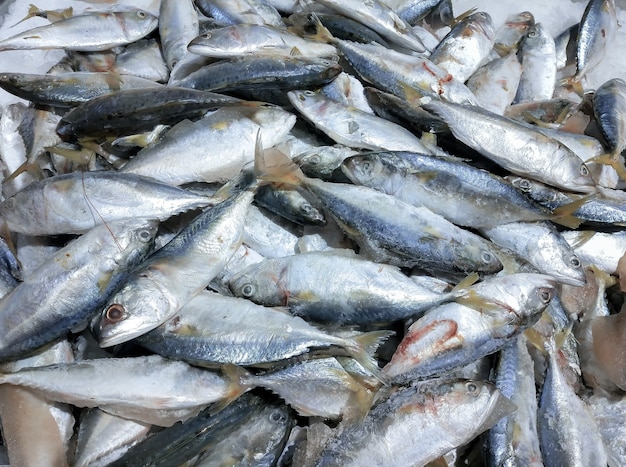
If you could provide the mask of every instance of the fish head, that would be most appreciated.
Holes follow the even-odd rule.
[[[245,45],[242,39],[240,32],[241,25],[237,26],[230,26],[209,31],[195,38],[189,43],[187,48],[189,52],[200,55],[212,57],[231,57],[246,52]]]
[[[126,342],[142,335],[154,329],[171,317],[172,313],[176,311],[178,307],[172,301],[166,289],[156,281],[150,280],[147,273],[141,273],[137,279],[129,282],[111,298],[101,314],[99,320],[94,326],[93,330],[97,337],[101,347],[108,347]]]
[[[276,271],[271,260],[266,260],[249,267],[232,277],[229,282],[229,286],[234,295],[267,306],[285,306],[289,297],[289,293],[281,284],[280,271]]]
[[[459,264],[456,265],[460,271],[470,272],[475,270],[484,273],[497,273],[503,269],[503,264],[493,248],[485,241],[477,245],[468,245],[465,249],[466,255],[459,255]]]
[[[348,158],[343,161],[341,168],[345,175],[353,182],[361,184],[366,184],[373,180],[380,179],[385,176],[384,171],[384,166],[380,159],[373,154],[369,154],[365,155],[356,155]]]
[[[160,220],[151,218],[129,218],[107,223],[104,234],[110,236],[112,241],[119,247],[120,251],[113,259],[117,264],[123,262],[127,264],[136,265],[146,258],[153,248]]]
[[[552,174],[555,180],[559,183],[561,187],[571,191],[586,193],[595,193],[598,189],[590,171],[585,163],[576,158],[571,158],[572,151],[560,144],[555,159],[557,161],[553,167]]]
[[[158,27],[158,17],[142,9],[134,9],[132,10],[117,13],[118,17],[125,25],[125,30],[127,34],[134,34],[131,37],[141,34],[146,35]]]
[[[552,37],[540,23],[536,23],[528,28],[526,35],[524,38],[521,46],[522,50],[531,50],[533,54],[549,54],[554,53],[555,47],[554,40]]]
[[[495,40],[495,30],[493,24],[492,18],[488,13],[483,11],[479,11],[470,15],[467,19],[469,26],[473,33],[477,33],[482,35],[491,40]]]

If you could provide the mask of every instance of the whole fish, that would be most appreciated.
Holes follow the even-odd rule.
[[[591,414],[590,410],[569,385],[562,374],[556,359],[556,349],[552,348],[548,352],[549,363],[539,402],[537,421],[541,449],[544,465],[607,465],[607,457],[598,428]]]
[[[453,157],[435,157],[423,154],[404,152],[381,152],[352,156],[342,162],[342,171],[356,184],[367,186],[394,196],[414,206],[424,206],[457,225],[472,227],[492,227],[514,221],[525,220],[545,220],[549,214],[549,210],[543,209],[518,192],[512,184],[493,174],[476,168]]]
[[[492,278],[470,287],[481,298],[488,303],[475,309],[459,303],[447,303],[434,308],[411,325],[395,352],[391,360],[383,369],[383,373],[394,382],[405,382],[415,379],[431,377],[469,363],[480,357],[496,352],[505,346],[518,334],[538,320],[554,295],[556,283],[551,277],[539,274],[520,273]]]
[[[248,267],[231,278],[230,287],[234,294],[267,306],[287,306],[292,313],[308,320],[325,323],[358,324],[395,321],[421,315],[427,309],[464,294],[463,290],[456,290],[452,293],[437,293],[419,285],[403,274],[395,267],[367,261],[354,254],[327,252],[309,252],[281,258],[267,259]],[[333,271],[332,275],[327,274],[329,270]]]
[[[537,429],[537,406],[533,362],[527,350],[527,339],[521,333],[511,344],[501,350],[497,368],[496,387],[517,406],[517,411],[498,421],[488,432],[487,464],[491,466],[505,466],[524,465],[538,467],[542,466]]]
[[[608,150],[608,154],[597,157],[594,160],[608,164],[614,168],[622,179],[626,178],[626,171],[621,153],[626,147],[626,126],[624,123],[624,115],[626,112],[626,84],[621,78],[615,78],[605,82],[599,86],[594,95],[593,102],[593,110],[598,124],[606,142],[606,146]]]
[[[60,401],[81,407],[98,407],[110,413],[146,423],[170,426],[176,421],[185,419],[200,412],[203,408],[211,403],[234,399],[250,388],[241,386],[236,373],[226,377],[210,371],[196,368],[179,361],[171,361],[156,355],[143,357],[85,360],[36,368],[26,368],[16,372],[0,374],[0,384],[10,384],[35,389],[48,399]]]
[[[245,91],[271,89],[278,90],[308,88],[317,88],[327,83],[333,79],[341,72],[341,68],[338,64],[331,60],[320,58],[302,58],[295,56],[287,57],[275,56],[251,55],[214,62],[191,73],[186,77],[177,82],[177,87],[199,89],[221,92]]]
[[[464,104],[476,104],[476,98],[466,86],[447,72],[426,58],[419,56],[409,55],[386,48],[375,43],[365,44],[341,40],[337,40],[336,45],[346,59],[363,79],[376,87],[400,97],[405,98],[404,85],[415,87],[421,93],[448,101]]]
[[[158,21],[157,17],[141,9],[133,9],[128,11],[108,12],[97,12],[73,16],[48,25],[30,29],[8,38],[0,41],[0,50],[47,49],[58,48],[76,51],[102,51],[116,46],[128,44],[144,37],[155,29]]]
[[[268,2],[264,0],[199,0],[197,3],[199,9],[207,16],[215,18],[218,22],[224,25],[245,24],[264,24],[280,28],[284,28],[284,24],[280,15],[276,9]]]
[[[186,303],[206,287],[238,249],[242,241],[245,219],[253,197],[253,191],[245,188],[252,182],[245,180],[243,186],[235,188],[233,194],[215,207],[206,210],[197,217],[167,244],[134,269],[122,288],[110,299],[102,312],[96,331],[100,345],[106,347],[122,343],[139,336],[155,328],[173,316]]]
[[[122,89],[146,88],[151,87],[160,87],[158,83],[142,78],[129,75],[125,76],[117,76],[111,73],[77,72],[51,75],[51,74],[42,75],[18,73],[6,73],[0,74],[0,87],[18,96],[40,104],[61,107],[71,107],[101,95]]]
[[[506,169],[519,175],[533,178],[550,185],[578,192],[595,192],[595,184],[586,165],[568,148],[552,138],[545,136],[540,132],[509,119],[473,106],[463,106],[434,99],[424,99],[423,107],[439,116],[447,123],[455,137]]]
[[[174,124],[187,118],[197,118],[212,110],[239,102],[239,99],[205,91],[168,87],[162,87],[156,93],[154,89],[131,89],[112,92],[92,99],[79,105],[64,115],[57,127],[57,133],[65,138],[113,134],[117,136],[151,130],[158,124]]]
[[[498,420],[514,410],[514,405],[489,383],[476,381],[435,379],[405,388],[395,388],[387,398],[377,404],[368,414],[362,423],[346,424],[329,442],[316,461],[315,466],[406,465],[425,465],[458,446],[462,445],[490,427]],[[420,433],[409,444],[406,440],[407,433]],[[450,424],[452,413],[456,422]]]
[[[121,284],[134,266],[144,259],[152,245],[157,226],[157,221],[143,218],[135,218],[118,221],[96,227],[62,249],[30,275],[18,286],[0,301],[0,359],[5,360],[23,357],[63,336],[69,331],[85,325]],[[93,255],[97,251],[100,259],[94,262]]]
[[[240,24],[211,31],[195,38],[188,44],[188,50],[192,53],[209,57],[224,58],[231,58],[249,55],[261,55],[282,56],[288,58],[296,57],[315,58],[331,58],[337,54],[336,48],[332,45],[305,37],[301,37],[286,30],[265,25],[251,24]]]
[[[410,150],[420,152],[429,152],[417,137],[407,130],[397,125],[363,111],[336,102],[321,94],[310,91],[288,91],[289,99],[293,106],[318,128],[332,138],[336,142],[354,148],[398,150]]]
[[[50,235],[83,233],[98,225],[136,216],[158,219],[162,221],[179,213],[208,206],[212,203],[209,198],[159,182],[151,178],[140,175],[103,171],[78,172],[50,177],[38,182],[33,183],[0,204],[0,214],[10,230],[30,235]]]
[[[266,367],[272,363],[304,355],[316,349],[326,355],[340,352],[351,355],[377,376],[379,371],[375,360],[367,354],[366,349],[371,345],[376,345],[393,333],[384,331],[361,334],[351,338],[338,337],[320,330],[283,310],[266,308],[239,298],[221,296],[215,293],[203,292],[192,299],[169,321],[139,339],[142,345],[153,351],[169,357],[182,359],[196,365],[213,367],[232,362],[237,365]]]
[[[271,154],[277,157],[277,166],[270,166],[264,161],[259,161],[260,179],[281,182],[294,186],[301,186],[317,197],[325,208],[329,210],[337,223],[347,235],[358,243],[362,253],[369,259],[404,266],[419,266],[427,270],[455,274],[467,274],[474,271],[497,272],[502,268],[502,264],[489,244],[476,235],[457,227],[423,207],[417,208],[403,202],[392,196],[368,188],[348,184],[332,183],[305,177],[284,154],[275,151]],[[414,242],[417,237],[421,242]]]
[[[292,114],[272,105],[258,105],[260,106],[222,108],[195,122],[184,120],[172,127],[154,144],[143,149],[132,159],[122,167],[121,172],[151,177],[171,185],[179,185],[195,181],[206,182],[227,181],[236,175],[244,165],[254,159],[255,143],[258,134],[263,148],[268,148],[278,144],[295,124],[297,118]]]

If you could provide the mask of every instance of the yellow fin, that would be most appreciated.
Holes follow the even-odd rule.
[[[344,348],[349,354],[353,358],[357,361],[375,377],[385,385],[389,385],[388,379],[382,374],[381,369],[372,356],[368,354],[367,350],[371,348],[376,348],[389,337],[396,333],[392,331],[381,330],[365,333],[347,340],[351,343]]]
[[[572,229],[578,228],[582,221],[572,214],[578,210],[578,209],[596,196],[594,193],[580,198],[572,202],[559,207],[553,210],[550,220],[554,221],[554,222]]]
[[[454,18],[451,22],[450,27],[453,28],[458,24],[477,11],[478,9],[477,7],[473,7],[463,12]]]
[[[617,173],[622,180],[626,180],[626,168],[624,164],[620,159],[620,155],[607,153],[590,159],[586,162],[594,162],[609,165],[614,168]]]
[[[451,292],[454,293],[460,290],[467,289],[465,288],[469,287],[477,282],[480,278],[479,274],[476,272],[472,272],[462,280],[453,288]]]
[[[225,396],[221,401],[216,403],[212,408],[215,412],[222,410],[235,400],[241,395],[254,387],[253,376],[248,371],[243,368],[233,364],[227,364],[222,367],[222,372],[229,383],[227,392]]]
[[[43,172],[41,168],[38,164],[26,161],[17,168],[13,173],[6,177],[5,181],[9,181],[16,178],[16,177],[25,172],[29,173],[38,180],[43,180],[45,177]]]

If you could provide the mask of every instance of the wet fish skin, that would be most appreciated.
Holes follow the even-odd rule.
[[[450,32],[445,36],[429,56],[429,60],[447,72],[460,82],[465,82],[478,68],[483,60],[487,57],[493,46],[495,38],[495,33],[491,17],[487,12],[478,12],[470,15],[454,26]]]
[[[513,221],[526,220],[545,220],[551,211],[543,209],[518,192],[511,183],[486,171],[475,168],[453,157],[435,157],[424,154],[404,152],[379,152],[362,155],[351,156],[343,161],[342,169],[353,183],[370,187],[394,196],[414,206],[424,206],[457,225],[472,227],[491,227]]]
[[[209,407],[192,418],[176,424],[156,433],[130,449],[124,456],[112,463],[110,467],[121,467],[129,465],[145,467],[179,465],[203,452],[208,451],[222,439],[227,439],[243,421],[260,413],[264,405],[263,399],[248,392],[217,413]]]
[[[377,344],[394,333],[386,331],[367,333],[348,338],[338,337],[320,330],[299,318],[279,310],[266,308],[242,299],[205,292],[193,298],[171,319],[150,333],[139,338],[142,345],[158,353],[191,362],[196,365],[211,367],[227,363],[235,363],[240,365],[265,367],[272,363],[304,355],[316,349],[325,354],[347,354],[356,359],[374,375],[379,376],[377,364],[365,351],[370,345]]]
[[[85,232],[97,225],[132,217],[143,217],[156,218],[162,221],[178,213],[208,206],[211,202],[209,198],[202,196],[158,182],[151,178],[133,174],[123,174],[106,171],[94,171],[92,172],[76,172],[47,178],[39,182],[33,183],[0,204],[0,213],[11,231],[37,236],[42,235],[77,234]]]
[[[336,102],[321,94],[310,91],[288,91],[289,100],[295,108],[317,127],[338,143],[354,148],[398,150],[411,150],[419,152],[429,152],[417,137],[407,130],[381,118]]]
[[[152,425],[114,416],[93,407],[82,414],[77,438],[76,453],[72,464],[78,467],[95,467],[108,465],[123,455],[131,447],[145,438],[150,430]]]
[[[17,96],[41,104],[62,107],[69,107],[74,106],[98,96],[121,89],[128,89],[152,87],[159,87],[159,84],[143,78],[131,76],[118,76],[108,73],[75,72],[71,73],[53,75],[49,74],[42,75],[19,73],[6,73],[0,74],[0,87]]]
[[[534,17],[532,13],[528,11],[512,14],[507,17],[504,24],[496,31],[494,50],[502,57],[517,50],[520,42],[526,34],[528,28],[535,24]]]
[[[185,227],[178,235],[135,269],[122,288],[112,297],[104,308],[96,332],[101,347],[107,347],[128,341],[155,328],[170,318],[187,302],[209,284],[239,247],[242,241],[245,218],[253,197],[252,190],[243,189],[216,206],[206,210]]]
[[[101,51],[117,46],[131,43],[147,35],[157,27],[157,17],[141,9],[134,9],[129,11],[109,12],[99,12],[82,15],[73,16],[48,25],[31,29],[8,38],[0,42],[0,50],[46,49],[57,48],[76,51]]]
[[[448,101],[464,104],[476,104],[476,98],[463,83],[426,58],[420,56],[408,55],[386,48],[374,43],[368,44],[337,40],[336,45],[346,59],[353,67],[362,79],[385,91],[393,94],[401,98],[405,98],[405,90],[403,85],[413,86],[421,93]]]
[[[464,380],[444,380],[438,379],[405,388],[394,388],[392,393],[369,412],[363,422],[344,426],[328,443],[315,464],[317,467],[336,465],[354,466],[361,465],[424,465],[449,451],[452,447],[463,444],[494,424],[498,419],[515,409],[490,383]],[[410,443],[406,443],[406,437],[415,432],[421,435]],[[455,424],[445,423],[454,414]]]
[[[337,54],[336,48],[332,45],[301,37],[285,30],[265,25],[249,24],[240,24],[214,30],[194,38],[188,45],[188,50],[193,53],[204,56],[220,58],[231,58],[249,55],[262,55],[283,56],[289,58],[294,57],[317,58],[331,58]]]
[[[323,213],[312,204],[301,194],[296,190],[274,187],[271,185],[264,185],[258,189],[255,196],[255,200],[257,204],[295,223],[302,225],[324,225],[326,221]]]
[[[196,2],[198,7],[206,16],[212,17],[224,25],[245,24],[265,24],[279,28],[283,28],[284,24],[280,15],[276,9],[267,2],[262,0],[200,0]]]
[[[391,360],[383,369],[383,373],[396,383],[431,377],[470,363],[483,356],[496,352],[505,346],[518,334],[536,322],[555,294],[557,284],[550,276],[530,273],[519,273],[488,279],[469,288],[487,303],[475,309],[460,303],[447,303],[434,308],[412,324],[397,348]]]
[[[171,71],[187,54],[187,46],[191,40],[199,35],[199,26],[198,15],[192,0],[176,1],[163,0],[160,4],[158,29],[164,56],[167,64]]]
[[[457,104],[431,99],[421,103],[423,107],[439,116],[446,121],[455,137],[506,169],[521,176],[530,177],[556,187],[572,191],[589,193],[595,191],[596,186],[586,165],[568,148],[554,139],[526,126],[478,107]]]
[[[294,13],[289,18],[290,21],[296,28],[301,29],[306,33],[318,33],[317,19],[326,27],[334,38],[364,43],[368,43],[375,42],[388,48],[388,43],[378,33],[359,22],[341,15],[336,15],[328,13],[315,13],[315,18],[311,13]]]
[[[533,363],[527,349],[527,341],[524,334],[520,334],[506,347],[501,350],[497,370],[496,387],[517,406],[517,411],[498,421],[489,431],[487,437],[488,447],[486,453],[486,462],[488,466],[507,466],[524,465],[538,467],[542,466],[537,429],[537,406],[534,376]]]
[[[574,250],[576,254],[585,265],[595,265],[608,274],[615,274],[617,270],[620,257],[626,249],[626,231],[621,231],[609,233],[591,231],[588,230],[584,231],[565,231],[561,234]]]
[[[287,406],[281,403],[262,403],[260,411],[250,413],[227,438],[223,438],[209,450],[205,451],[199,458],[194,465],[198,467],[208,467],[216,465],[253,465],[261,467],[272,467],[276,464],[289,435],[294,421],[293,413]]]
[[[516,52],[512,52],[507,55],[495,59],[479,68],[468,80],[467,86],[475,96],[480,106],[499,115],[504,115],[505,111],[514,99],[520,80],[522,72],[522,67],[515,53]]]
[[[209,371],[192,367],[180,361],[171,361],[156,355],[141,357],[87,360],[36,368],[26,368],[14,373],[3,373],[0,377],[0,384],[9,384],[32,388],[46,394],[46,398],[82,407],[99,407],[108,412],[125,414],[129,418],[153,424],[157,421],[160,426],[169,426],[178,420],[188,418],[209,404],[234,397],[247,389],[240,386],[238,382]],[[175,415],[159,420],[158,410],[174,411]]]
[[[146,256],[152,246],[158,223],[155,219],[136,218],[113,222],[93,229],[58,252],[29,276],[0,302],[0,319],[2,331],[0,335],[0,359],[5,360],[21,358],[58,339],[77,326],[84,325],[106,301],[127,276],[130,268],[134,267]],[[98,252],[99,260],[95,262],[92,255]]]
[[[537,420],[541,451],[544,465],[607,465],[607,457],[597,425],[592,416],[589,409],[569,385],[563,376],[556,360],[555,349],[549,351],[549,365],[540,398]]]
[[[626,147],[626,125],[624,122],[624,116],[626,113],[626,82],[618,77],[607,81],[597,88],[593,100],[593,111],[607,144],[607,148],[612,155],[619,155]]]
[[[159,44],[155,39],[143,39],[126,46],[124,50],[118,54],[115,59],[115,65],[112,71],[122,75],[132,75],[144,78],[153,81],[161,83],[167,83],[170,73],[169,69],[162,54]]]
[[[556,52],[553,38],[541,23],[536,23],[528,29],[526,36],[522,41],[518,54],[522,65],[522,72],[516,95],[513,104],[551,99],[553,96],[556,84]]]
[[[234,294],[267,306],[287,306],[293,314],[314,322],[349,324],[369,324],[377,322],[391,322],[420,315],[428,309],[441,303],[452,300],[464,292],[436,293],[418,285],[393,266],[368,261],[354,254],[327,252],[308,252],[281,258],[268,259],[248,267],[231,278],[230,287]],[[329,270],[333,271],[332,275],[328,275]]]
[[[152,177],[168,184],[175,185],[198,181],[203,182],[224,182],[237,175],[244,165],[253,160],[257,135],[260,137],[262,147],[266,148],[279,144],[296,122],[296,116],[272,105],[265,104],[248,107],[234,106],[220,109],[195,122],[184,120],[176,124],[156,143],[143,149],[132,159],[122,167],[121,172]]]
[[[268,89],[275,90],[317,88],[327,83],[336,77],[342,70],[338,64],[331,60],[273,56],[244,56],[244,57],[222,60],[205,66],[191,73],[176,84],[180,87],[221,92],[247,91]]]
[[[576,286],[585,284],[585,276],[580,259],[575,254],[553,225],[545,221],[537,221],[533,222],[513,222],[487,229],[481,231],[496,244],[512,251],[530,263],[540,272],[551,276],[560,282]]]
[[[63,138],[67,138],[113,134],[117,136],[152,130],[158,124],[174,124],[187,118],[200,117],[210,110],[237,103],[239,99],[205,91],[172,87],[162,87],[156,92],[152,89],[133,89],[113,92],[92,99],[79,105],[64,115],[57,127],[57,133]]]
[[[409,24],[402,19],[392,10],[382,2],[376,0],[372,0],[364,3],[359,1],[318,0],[317,2],[332,9],[345,16],[360,22],[378,33],[389,41],[416,52],[425,52],[426,49],[421,41],[412,31]]]
[[[579,26],[577,46],[577,58],[576,73],[573,79],[581,79],[588,70],[599,63],[603,58],[607,45],[613,41],[618,26],[616,9],[614,0],[590,0],[584,12]]]

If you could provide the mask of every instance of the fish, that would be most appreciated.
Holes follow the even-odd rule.
[[[158,18],[142,9],[133,9],[128,11],[108,12],[96,12],[73,16],[60,20],[48,25],[30,29],[0,41],[0,51],[11,50],[40,49],[51,49],[58,48],[75,51],[102,51],[116,46],[128,44],[146,36],[157,28]]]
[[[528,28],[526,35],[522,41],[518,53],[522,66],[522,71],[517,91],[513,104],[551,99],[555,91],[557,69],[554,39],[541,23],[536,23]]]
[[[242,241],[245,217],[253,198],[253,191],[246,189],[249,179],[222,203],[205,210],[164,246],[135,268],[119,291],[113,295],[103,307],[95,330],[101,347],[108,347],[128,341],[153,329],[175,315],[182,306],[206,287],[238,249]]]
[[[501,417],[514,410],[514,405],[489,383],[476,381],[436,379],[407,387],[397,388],[370,411],[362,423],[353,423],[341,427],[338,433],[331,438],[315,463],[318,467],[336,465],[356,466],[371,463],[375,465],[386,465],[398,463],[402,465],[425,465],[441,456],[457,445],[462,445],[490,427]],[[407,432],[419,431],[420,436],[408,445],[403,434]],[[447,423],[451,411],[459,422],[454,424]]]
[[[0,336],[0,360],[4,361],[27,356],[64,336],[71,330],[84,328],[90,319],[126,279],[130,269],[139,264],[148,254],[153,243],[158,223],[155,219],[132,218],[113,222],[96,227],[59,251],[49,260],[42,265],[0,301],[0,320],[2,324]],[[100,259],[95,262],[92,255],[97,252]],[[55,290],[54,295],[49,292],[51,288]]]
[[[170,70],[174,69],[179,62],[184,59],[188,52],[188,45],[199,33],[199,24],[198,15],[193,3],[191,0],[179,1],[170,1],[164,0],[160,4],[158,29],[165,60]]]
[[[345,253],[329,251],[302,253],[281,258],[267,259],[252,265],[234,275],[230,280],[230,287],[234,294],[266,306],[288,306],[291,313],[313,322],[348,324],[368,324],[380,322],[391,322],[419,316],[432,307],[465,294],[461,288],[449,293],[437,293],[419,285],[399,271],[396,267],[368,261],[349,251]],[[327,274],[329,270],[333,271],[332,277]]]
[[[604,55],[607,45],[613,41],[616,33],[618,23],[617,20],[616,8],[614,0],[590,0],[587,5],[581,19],[578,34],[576,53],[576,72],[574,76],[574,80],[580,80],[590,68],[598,64]]]

